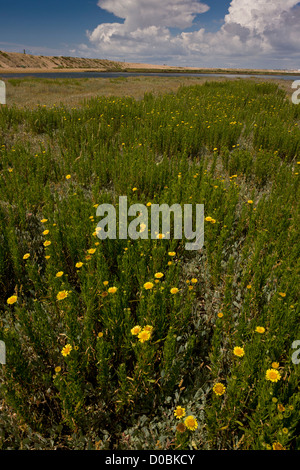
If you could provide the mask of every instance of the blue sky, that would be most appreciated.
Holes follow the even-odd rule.
[[[299,39],[300,3],[295,0],[102,0],[31,0],[0,0],[1,11],[0,18],[0,49],[5,51],[22,52],[24,48],[28,53],[48,55],[68,55],[80,57],[94,57],[125,61],[203,67],[291,68],[300,69],[300,43]]]

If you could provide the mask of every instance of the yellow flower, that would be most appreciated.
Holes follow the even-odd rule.
[[[189,416],[185,419],[184,423],[187,428],[192,431],[195,431],[197,429],[198,425],[197,421],[193,416]]]
[[[278,369],[279,367],[279,363],[277,362],[272,362],[272,368],[274,369]]]
[[[45,219],[45,218],[41,220],[41,223],[45,223],[49,220],[47,219]]]
[[[157,273],[156,273],[154,277],[158,279],[162,278],[164,275],[163,273],[159,272]]]
[[[177,254],[174,252],[170,252],[167,254],[171,257],[173,257]]]
[[[144,343],[144,342],[149,340],[151,335],[150,332],[144,329],[138,334],[139,341],[143,343]]]
[[[272,382],[276,382],[280,380],[281,379],[281,375],[279,373],[276,369],[268,369],[266,372],[266,379]]]
[[[224,316],[222,312],[219,312],[217,316],[220,318],[224,318],[222,317]]]
[[[135,327],[131,329],[131,334],[134,335],[138,335],[142,330],[142,328],[138,325],[135,326]]]
[[[162,239],[166,237],[165,236],[164,234],[158,234],[157,237],[158,239]]]
[[[103,336],[103,332],[99,332],[97,336],[98,338],[102,338]]]
[[[88,252],[90,254],[94,254],[96,251],[96,249],[89,249]]]
[[[147,282],[144,284],[144,288],[147,290],[151,290],[153,288],[154,284],[151,282]]]
[[[253,201],[251,200],[246,201],[249,203],[247,204],[251,204],[249,205],[253,204]]]
[[[108,289],[108,293],[112,293],[112,294],[116,293],[117,289],[117,287],[113,287],[115,286],[111,287]]]
[[[195,284],[199,281],[195,278],[192,278],[191,281],[194,285]]]
[[[257,326],[259,327],[256,327],[255,331],[258,333],[263,334],[265,332],[265,328],[263,327]]]
[[[174,287],[175,288],[171,288],[170,291],[171,294],[177,294],[179,291],[179,289]]]
[[[243,357],[245,353],[243,348],[241,347],[234,347],[234,351],[233,349],[234,356],[235,355],[239,357]]]
[[[66,174],[66,179],[70,179],[71,177],[71,175],[69,173],[67,176]]]
[[[75,268],[80,268],[84,265],[83,264],[82,262],[77,262],[75,266],[77,267]]]
[[[137,188],[135,187],[133,188],[132,189],[133,192],[137,191]]]
[[[46,247],[47,247],[51,245],[51,241],[47,240],[42,244]]]
[[[58,373],[61,371],[61,367],[60,366],[56,366],[58,367],[55,367],[55,372]]]
[[[279,292],[279,295],[284,298],[285,296],[286,298],[286,293]]]
[[[249,291],[252,287],[252,285],[250,283],[248,286],[247,284],[247,289],[249,289]]]
[[[186,413],[186,412],[185,408],[180,407],[182,406],[177,406],[175,410],[174,409],[174,414],[177,419],[180,419],[184,417]]]
[[[226,387],[221,383],[216,383],[213,387],[213,389],[214,393],[218,396],[220,396],[224,394],[226,390]]]
[[[153,330],[153,326],[149,325],[147,325],[142,329],[145,331],[149,332],[151,336]]]
[[[149,202],[145,205],[148,207],[149,207],[153,204],[150,202]]]
[[[17,299],[18,299],[16,295],[14,295],[10,297],[7,299],[7,304],[11,305],[15,303],[16,301],[17,303]]]
[[[58,272],[57,271],[56,277],[58,277],[58,278],[63,276],[64,272],[62,271]]]
[[[44,232],[43,230],[43,235],[45,235],[49,234],[49,230],[45,230]]]
[[[64,290],[65,291],[60,291],[57,295],[57,300],[61,300],[65,299],[68,295],[68,291]]]
[[[184,433],[186,431],[186,427],[183,423],[179,423],[176,427],[177,432]]]
[[[109,281],[103,281],[103,285],[106,286],[109,284]]]
[[[285,411],[285,409],[284,405],[283,405],[279,403],[277,406],[279,412],[281,412],[281,413]]]
[[[29,252],[28,254],[27,252],[23,257],[24,260],[27,260],[30,256]]]
[[[272,448],[273,446],[273,450],[285,450],[285,449],[282,445],[282,444],[278,442],[274,442]]]
[[[45,258],[47,260],[49,260],[51,256],[50,255],[46,255]]]
[[[216,223],[216,220],[209,216],[205,218],[205,221],[213,223],[213,224]]]
[[[62,355],[65,356],[65,357],[69,355],[72,349],[72,346],[69,344],[68,344],[64,346],[61,352]]]

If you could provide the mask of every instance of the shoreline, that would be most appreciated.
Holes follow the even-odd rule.
[[[227,69],[210,69],[202,68],[204,69],[188,68],[169,68],[155,66],[153,67],[126,67],[124,69],[90,68],[11,68],[0,68],[0,76],[3,74],[35,74],[39,73],[43,74],[60,73],[122,73],[143,73],[147,74],[160,73],[164,73],[167,75],[170,73],[179,73],[183,75],[190,73],[197,74],[225,74],[248,75],[300,75],[300,71],[289,71],[285,70],[281,71],[277,70],[271,70]]]

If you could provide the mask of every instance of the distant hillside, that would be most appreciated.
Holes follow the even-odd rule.
[[[54,71],[75,69],[105,71],[120,71],[130,69],[141,69],[180,70],[184,69],[182,67],[162,66],[135,63],[120,62],[100,59],[95,59],[59,56],[39,56],[22,53],[8,52],[0,51],[0,70],[15,70],[23,71],[32,70],[52,70]]]
[[[5,69],[9,68],[34,69],[96,69],[105,71],[106,70],[119,70],[123,68],[124,64],[107,60],[95,59],[76,58],[72,57],[40,56],[18,53],[11,53],[0,51],[0,68]]]

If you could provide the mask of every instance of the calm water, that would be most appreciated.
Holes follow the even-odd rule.
[[[149,73],[111,72],[63,72],[57,73],[53,72],[45,73],[19,73],[1,74],[0,70],[0,79],[7,78],[22,78],[26,77],[45,78],[106,78],[132,77],[147,76],[172,77],[208,77],[215,76],[213,77],[244,78],[249,78],[253,77],[257,78],[270,79],[296,80],[300,80],[300,75],[256,75],[226,74],[218,73],[214,74],[208,73]]]

